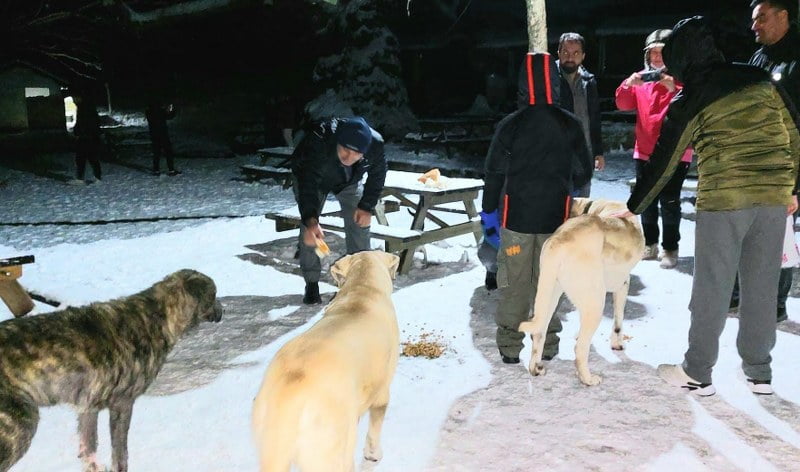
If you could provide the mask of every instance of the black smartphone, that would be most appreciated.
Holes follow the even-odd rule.
[[[651,70],[653,71],[644,72],[640,73],[640,77],[643,82],[650,82],[657,81],[661,80],[661,70]]]

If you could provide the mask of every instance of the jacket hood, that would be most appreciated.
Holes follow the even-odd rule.
[[[520,69],[518,84],[518,106],[556,105],[560,104],[560,84],[558,68],[554,57],[547,53],[527,53]]]
[[[702,84],[713,67],[725,62],[724,54],[717,48],[712,31],[706,20],[701,15],[682,20],[676,24],[671,35],[667,39],[662,53],[665,64],[673,77],[687,86]]]

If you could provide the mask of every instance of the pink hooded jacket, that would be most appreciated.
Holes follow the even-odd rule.
[[[662,123],[672,99],[683,86],[678,85],[675,91],[671,92],[663,85],[657,82],[646,82],[639,86],[625,87],[624,80],[616,90],[615,99],[617,108],[621,110],[635,110],[636,114],[634,159],[648,160],[654,148],[660,133]],[[690,162],[692,158],[692,149],[688,147],[682,157],[682,162]]]

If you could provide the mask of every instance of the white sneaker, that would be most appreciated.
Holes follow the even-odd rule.
[[[678,250],[672,251],[664,251],[661,257],[660,267],[664,269],[671,269],[677,266],[678,258]]]
[[[771,381],[769,380],[764,381],[751,379],[747,378],[747,384],[750,389],[754,394],[763,395],[771,395],[775,392],[771,386]]]
[[[714,395],[716,391],[714,387],[711,383],[701,383],[688,376],[680,365],[662,364],[657,367],[657,373],[662,380],[669,384],[680,388],[689,393],[702,397]]]
[[[68,185],[78,186],[79,185],[85,185],[85,181],[80,179],[75,178],[77,179],[72,179],[68,181],[67,182]]]
[[[658,243],[650,245],[646,245],[643,252],[642,260],[658,260],[658,255],[659,250],[658,247]]]

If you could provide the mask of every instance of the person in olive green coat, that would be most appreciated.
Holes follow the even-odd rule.
[[[638,179],[628,203],[629,212],[622,212],[618,217],[642,212],[657,195],[675,171],[687,146],[693,145],[697,158],[698,174],[695,262],[690,310],[689,346],[682,364],[659,366],[658,373],[667,383],[702,396],[713,395],[712,369],[718,357],[719,339],[726,322],[729,299],[737,269],[740,275],[741,298],[737,346],[748,385],[754,393],[771,394],[771,353],[776,337],[776,297],[786,216],[797,209],[797,179],[800,155],[800,136],[797,113],[784,90],[772,82],[767,72],[754,66],[726,63],[716,44],[710,28],[701,16],[678,22],[663,50],[664,61],[677,80],[684,82],[684,88],[672,102],[643,179]]]

